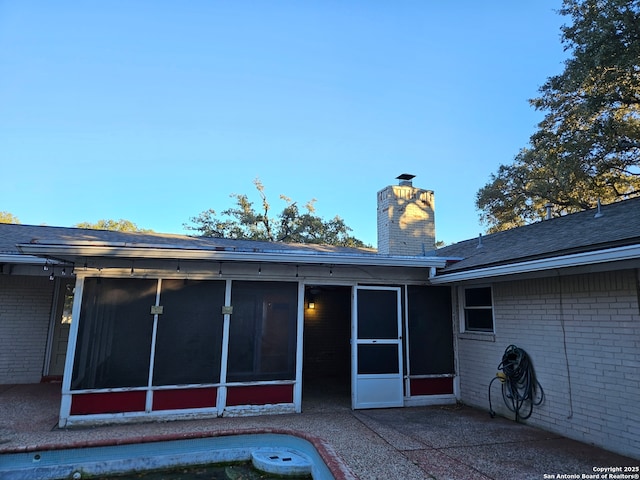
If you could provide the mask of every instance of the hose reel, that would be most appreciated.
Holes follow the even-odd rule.
[[[515,413],[515,422],[531,417],[534,405],[539,406],[544,401],[544,391],[537,379],[530,358],[524,350],[514,345],[509,345],[504,353],[496,375],[489,384],[489,411],[491,418],[495,417],[496,413],[492,408],[491,395],[491,387],[495,380],[499,380],[501,384],[502,397],[508,409]]]

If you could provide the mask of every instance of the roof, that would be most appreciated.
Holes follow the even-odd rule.
[[[533,264],[544,260],[581,255],[586,256],[595,252],[610,251],[629,251],[629,247],[640,245],[640,197],[601,206],[600,210],[592,209],[476,238],[460,242],[437,250],[435,255],[450,258],[450,263],[438,274],[447,275],[459,272],[516,264]]]
[[[194,236],[172,234],[128,232],[48,226],[39,226],[16,224],[0,224],[0,253],[9,253],[20,254],[17,244],[79,244],[106,245],[149,246],[169,248],[180,248],[189,249],[249,251],[257,252],[262,251],[296,251],[374,254],[376,249],[366,248],[354,248],[313,244],[299,244]]]
[[[129,232],[15,224],[0,224],[0,257],[23,256],[56,258],[71,261],[73,256],[104,256],[130,258],[136,257],[215,260],[223,259],[253,261],[299,261],[313,263],[338,263],[370,265],[443,266],[445,260],[435,257],[406,257],[378,255],[374,248],[355,248],[316,244],[300,244],[191,236],[172,234]]]

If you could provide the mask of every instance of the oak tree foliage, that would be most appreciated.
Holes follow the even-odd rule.
[[[220,216],[211,208],[190,219],[192,224],[184,224],[185,228],[196,232],[200,235],[221,238],[242,239],[291,243],[323,244],[350,247],[366,247],[362,241],[350,235],[352,229],[345,224],[343,219],[337,216],[330,220],[326,220],[315,214],[315,198],[308,202],[301,209],[298,203],[284,195],[278,196],[285,204],[283,209],[275,215],[264,191],[264,187],[259,179],[254,179],[254,184],[260,198],[260,204],[257,209],[246,194],[233,194],[229,196],[235,200],[235,206],[222,211]]]
[[[102,230],[106,230],[126,232],[148,233],[153,232],[153,230],[140,228],[134,222],[124,219],[115,220],[111,219],[101,219],[94,223],[88,222],[82,222],[73,226],[79,228]]]
[[[563,45],[570,54],[560,75],[549,77],[539,90],[540,96],[529,101],[531,105],[546,114],[527,145],[517,154],[512,164],[499,166],[498,170],[476,196],[476,205],[481,212],[481,220],[494,232],[541,220],[547,203],[553,204],[553,215],[557,216],[594,207],[598,200],[609,203],[640,194],[640,0],[564,0],[559,13],[572,21],[561,28]]]
[[[9,212],[5,211],[0,211],[0,223],[11,224],[21,224],[20,220],[16,216]]]

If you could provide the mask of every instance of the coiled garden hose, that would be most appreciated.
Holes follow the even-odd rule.
[[[514,345],[509,345],[504,352],[501,362],[498,367],[499,371],[489,384],[489,412],[492,418],[496,415],[492,408],[491,397],[491,386],[496,379],[502,383],[502,394],[505,404],[509,410],[515,413],[515,421],[530,418],[534,406],[540,405],[544,399],[544,391],[537,379],[530,358],[524,350]]]

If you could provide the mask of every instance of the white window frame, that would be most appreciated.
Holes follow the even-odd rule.
[[[492,285],[488,284],[483,284],[481,285],[471,285],[458,287],[458,303],[459,309],[460,331],[462,333],[487,334],[494,335],[495,331],[494,298]],[[491,330],[471,329],[467,328],[466,316],[466,312],[468,309],[481,310],[491,310]],[[478,289],[480,288],[489,288],[491,296],[491,306],[466,307],[466,296],[465,294],[466,290],[474,289]]]

